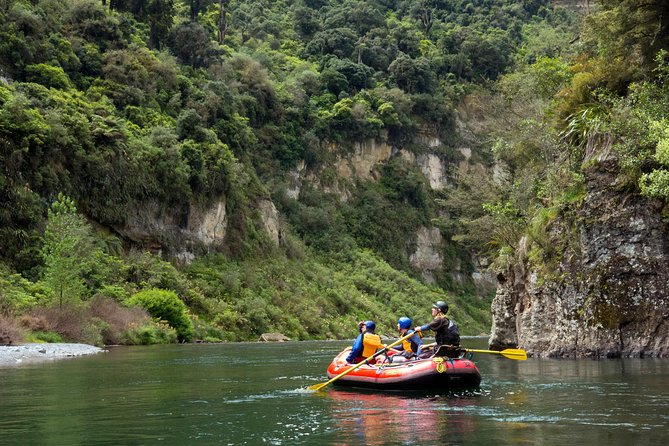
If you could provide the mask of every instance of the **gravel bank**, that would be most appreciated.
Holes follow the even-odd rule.
[[[95,354],[105,351],[104,349],[91,345],[71,343],[31,343],[14,346],[0,346],[0,367],[47,361],[66,358]]]

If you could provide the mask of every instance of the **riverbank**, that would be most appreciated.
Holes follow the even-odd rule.
[[[67,358],[95,354],[106,351],[103,349],[92,345],[72,343],[30,343],[14,346],[0,346],[0,367],[48,361]]]

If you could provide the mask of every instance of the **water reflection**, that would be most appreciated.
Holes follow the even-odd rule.
[[[329,390],[328,397],[335,402],[333,417],[341,434],[338,444],[343,446],[364,444],[374,446],[393,444],[441,444],[447,439],[452,443],[457,443],[472,434],[475,427],[474,417],[464,408],[475,406],[474,396],[461,397],[454,393],[448,396],[426,397],[425,393],[411,396],[338,390]]]

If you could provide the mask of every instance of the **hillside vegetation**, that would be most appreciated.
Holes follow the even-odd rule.
[[[554,118],[569,116],[573,138],[583,138],[577,111],[590,99],[591,86],[608,80],[605,64],[572,58],[576,21],[568,11],[552,8],[549,0],[296,1],[54,0],[1,0],[0,5],[0,293],[0,326],[8,339],[25,332],[28,338],[78,340],[96,343],[141,343],[201,340],[247,340],[271,330],[299,339],[353,337],[356,320],[374,318],[388,335],[401,314],[424,320],[434,299],[447,299],[464,335],[488,332],[490,296],[479,296],[473,283],[442,272],[434,286],[421,284],[406,251],[418,226],[437,223],[445,239],[446,266],[474,272],[473,255],[501,258],[527,228],[538,202],[578,197],[578,172],[550,168],[555,160],[567,159]],[[502,160],[511,170],[505,181],[494,181],[474,170],[451,173],[459,186],[445,191],[432,190],[416,166],[397,158],[380,167],[377,181],[353,180],[348,201],[308,184],[296,200],[286,195],[286,174],[302,162],[328,176],[333,155],[329,144],[345,151],[350,142],[387,135],[390,142],[420,153],[424,148],[415,141],[427,127],[441,138],[440,156],[458,162],[457,146],[468,145],[483,170]],[[225,247],[178,268],[159,255],[175,254],[177,241],[165,238],[144,243],[120,235],[130,213],[152,207],[185,218],[192,203],[206,205],[223,196],[229,217]],[[259,198],[272,198],[282,217],[282,241],[275,247],[264,232],[255,207]],[[639,69],[624,80],[648,74],[654,47],[641,46]],[[654,173],[641,183],[657,190]]]

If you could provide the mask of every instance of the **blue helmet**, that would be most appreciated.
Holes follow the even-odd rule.
[[[399,326],[400,329],[406,329],[410,328],[412,321],[410,318],[406,317],[400,317],[397,322]]]
[[[374,331],[376,327],[376,325],[373,321],[369,320],[367,321],[365,321],[364,325],[368,331]]]

